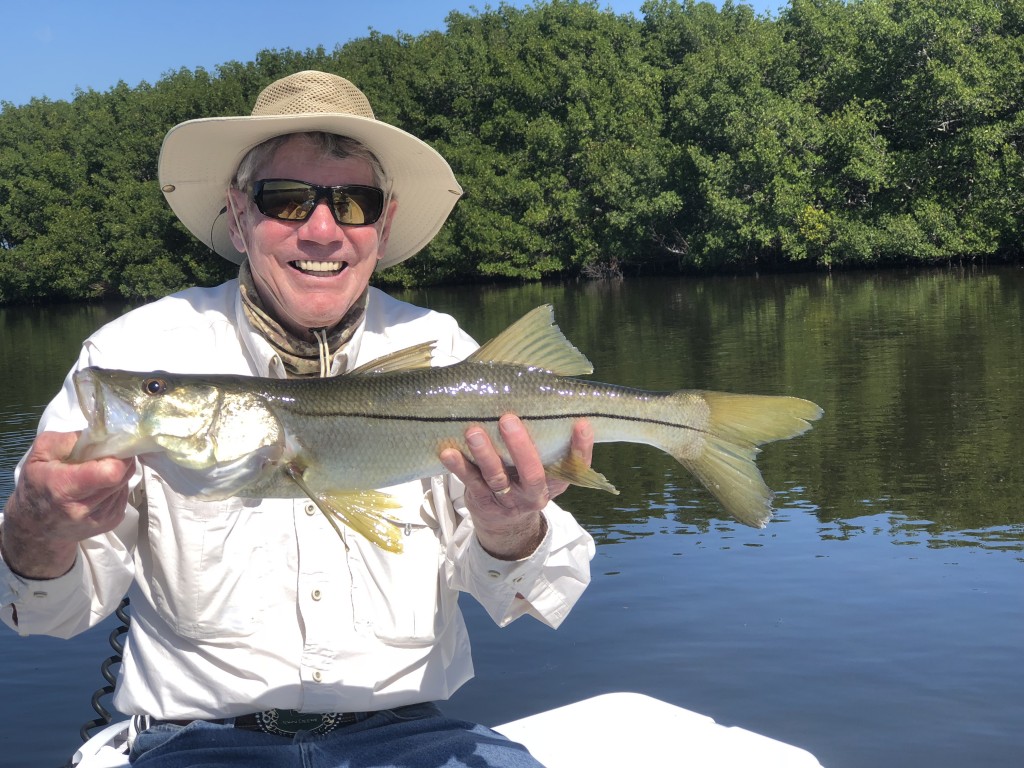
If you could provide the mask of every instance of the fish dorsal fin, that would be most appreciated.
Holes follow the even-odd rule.
[[[467,359],[471,362],[512,364],[542,369],[558,375],[568,376],[585,375],[593,372],[593,365],[563,334],[554,321],[552,305],[544,304],[532,310],[493,339],[482,346]]]
[[[436,344],[436,341],[428,341],[375,359],[346,373],[346,375],[375,374],[432,367],[432,352]]]

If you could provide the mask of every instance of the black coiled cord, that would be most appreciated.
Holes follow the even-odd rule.
[[[90,731],[110,724],[113,718],[112,714],[101,702],[102,697],[113,693],[115,689],[116,678],[111,669],[114,665],[122,663],[124,644],[122,638],[128,631],[130,617],[126,610],[129,605],[129,598],[125,596],[114,613],[122,623],[111,631],[108,641],[116,653],[103,661],[100,667],[102,676],[108,684],[94,692],[91,702],[93,709],[100,716],[84,724],[80,730],[80,735],[84,744],[90,737]]]

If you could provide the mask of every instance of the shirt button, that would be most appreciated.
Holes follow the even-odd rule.
[[[317,510],[315,505],[311,503],[307,503],[305,507],[305,513],[310,516],[314,515]]]
[[[312,674],[312,679],[318,683],[322,681],[322,674],[320,670],[315,670]]]
[[[322,596],[321,590],[317,588],[312,590],[311,594],[313,601],[319,601]]]

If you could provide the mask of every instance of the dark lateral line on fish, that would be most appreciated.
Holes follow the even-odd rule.
[[[474,418],[447,416],[431,417],[427,416],[374,414],[355,412],[334,413],[326,414],[315,412],[300,411],[293,407],[288,410],[295,415],[308,417],[325,416],[343,418],[362,418],[389,421],[405,421],[423,423],[488,423],[500,421],[501,416],[491,416]],[[696,427],[658,419],[616,415],[603,413],[574,413],[543,415],[520,415],[524,421],[560,420],[574,420],[586,418],[601,418],[661,426],[698,432],[706,431]]]

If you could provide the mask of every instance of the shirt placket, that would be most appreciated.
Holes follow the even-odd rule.
[[[339,667],[337,652],[339,642],[344,642],[345,633],[342,628],[353,626],[352,585],[344,544],[322,519],[322,514],[309,498],[295,500],[294,512],[299,543],[298,606],[303,628],[303,645],[299,670],[302,693],[302,709],[306,711],[333,711],[337,709],[337,684],[341,682],[342,671]]]

